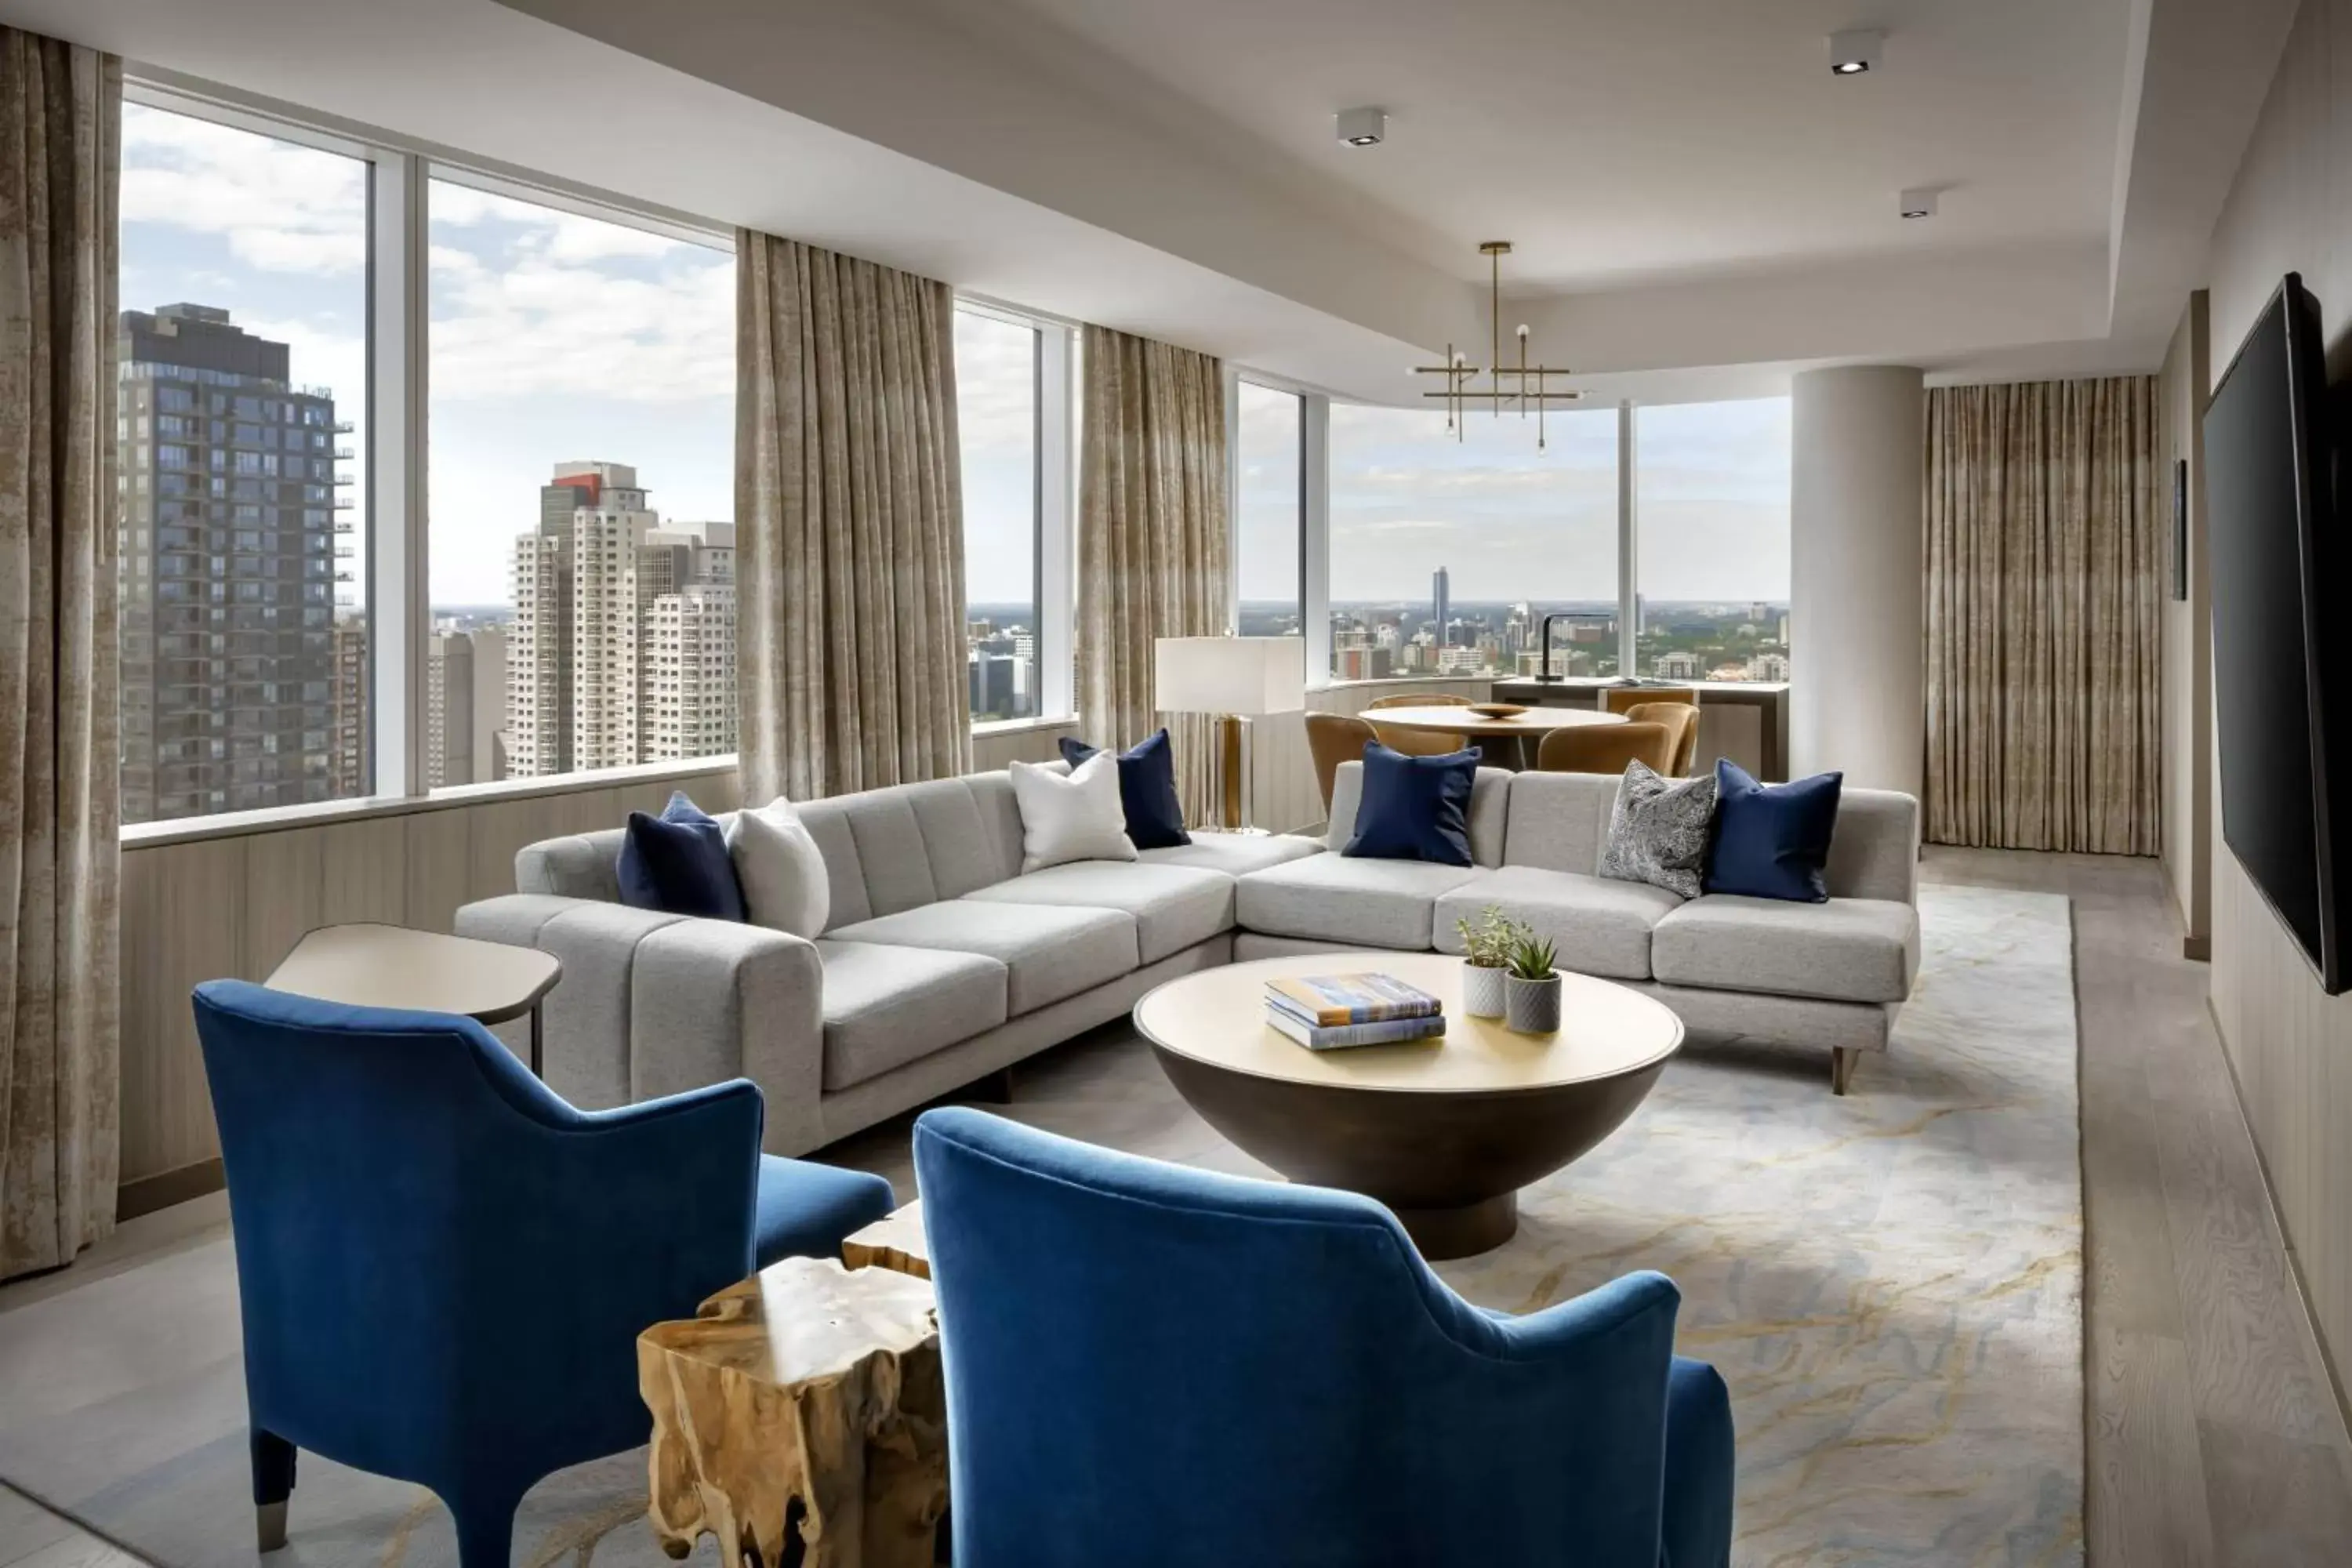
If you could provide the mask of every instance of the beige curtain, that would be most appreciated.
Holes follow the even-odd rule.
[[[113,1228],[118,1168],[118,783],[115,491],[116,262],[121,68],[115,58],[0,26],[0,1278],[63,1264]]]
[[[748,229],[739,232],[737,448],[741,748],[745,799],[813,798],[969,772],[971,751],[951,292],[946,284]]]
[[[1188,822],[1206,822],[1215,807],[1215,772],[1209,718],[1153,712],[1153,648],[1156,637],[1223,635],[1228,628],[1227,453],[1223,370],[1219,360],[1157,342],[1089,325],[1085,334],[1076,642],[1079,720],[1087,738],[1099,746],[1129,746],[1165,721],[1171,731],[1179,788]]]
[[[1927,394],[1925,517],[1927,699],[1927,837],[1939,843],[2146,855],[2158,852],[2159,829],[2159,606],[2165,531],[2159,462],[2160,402],[2155,377],[1937,388]]]

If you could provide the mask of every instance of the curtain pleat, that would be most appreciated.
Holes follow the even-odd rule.
[[[1180,795],[1189,824],[1208,822],[1218,800],[1211,720],[1206,716],[1154,714],[1154,652],[1157,637],[1221,635],[1229,629],[1224,383],[1219,360],[1149,339],[1089,325],[1085,332],[1076,644],[1079,720],[1086,738],[1097,746],[1126,748],[1164,722],[1171,731]]]
[[[741,761],[746,799],[811,798],[962,773],[971,765],[951,293],[946,284],[772,236],[739,230],[737,454]]]
[[[0,1278],[61,1265],[113,1228],[119,1164],[118,771],[115,488],[117,220],[121,69],[114,57],[0,26]]]
[[[2160,833],[2159,618],[2164,541],[2158,383],[2151,376],[1932,389],[1927,395],[1925,518],[1927,686],[1927,838],[1960,845],[2147,855],[2158,852]]]

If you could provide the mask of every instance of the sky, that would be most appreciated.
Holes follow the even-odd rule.
[[[558,462],[593,458],[634,465],[655,509],[673,523],[732,519],[734,261],[729,251],[433,180],[429,187],[429,595],[434,605],[509,603],[512,540],[536,526],[538,491]],[[1608,407],[1552,414],[1549,451],[1536,451],[1532,422],[1474,410],[1457,444],[1434,409],[1334,405],[1331,415],[1331,594],[1339,600],[1420,599],[1442,563],[1460,601],[1615,597],[1615,412]],[[290,345],[293,381],[333,388],[339,415],[365,430],[366,167],[358,161],[139,105],[124,106],[121,303],[130,310],[184,300],[227,308],[239,326]],[[1788,583],[1789,403],[1782,398],[1642,408],[1638,414],[1642,591],[1652,599],[1785,599]],[[1034,596],[1034,330],[959,310],[956,331],[969,600],[1027,605]],[[1240,412],[1241,500],[1234,541],[1244,599],[1297,596],[1297,398],[1244,382]],[[364,499],[363,456],[342,468]]]

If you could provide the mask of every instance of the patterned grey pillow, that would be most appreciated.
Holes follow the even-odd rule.
[[[1628,763],[1614,805],[1600,873],[1605,878],[1654,884],[1686,899],[1698,897],[1717,797],[1717,780],[1713,770],[1686,781],[1664,778],[1638,760]]]

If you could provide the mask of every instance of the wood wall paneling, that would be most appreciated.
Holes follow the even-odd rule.
[[[2212,1004],[2294,1261],[2300,1271],[2321,1340],[2329,1352],[2340,1398],[2352,1355],[2352,995],[2326,997],[2290,936],[2269,910],[2221,840],[2218,810],[2211,825]],[[2297,13],[2260,120],[2239,166],[2213,238],[2209,309],[2211,374],[2220,375],[2285,272],[2297,270],[2321,303],[2331,382],[2352,377],[2352,0],[2305,0]]]

